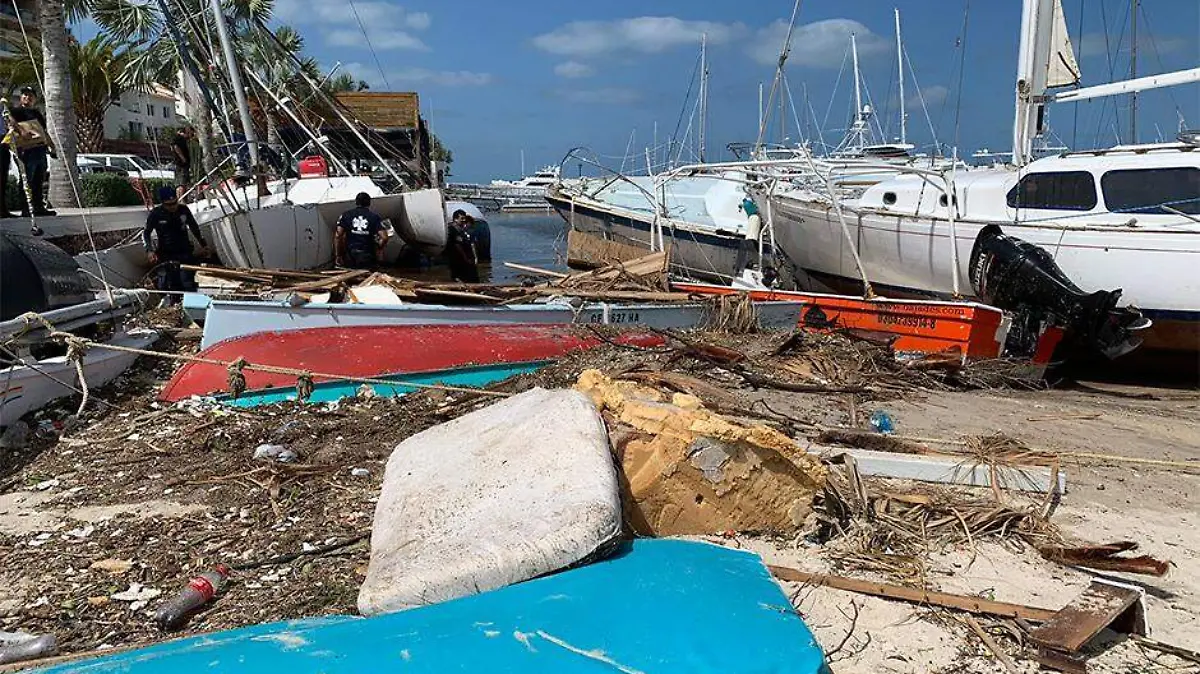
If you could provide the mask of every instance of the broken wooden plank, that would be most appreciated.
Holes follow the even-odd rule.
[[[527,289],[532,294],[547,296],[560,296],[575,297],[587,300],[620,302],[624,301],[655,302],[686,302],[691,300],[688,294],[662,291],[597,291],[560,287],[535,287]]]
[[[564,279],[569,278],[572,274],[557,272],[532,266],[514,263],[505,261],[502,266],[520,271],[542,276],[546,276],[559,279]]]
[[[232,268],[208,265],[201,265],[181,264],[180,268],[184,270],[202,272],[215,276],[239,279],[246,277],[271,277],[307,280],[321,279],[324,275],[319,272],[307,272],[290,270],[270,269]]]
[[[771,565],[767,567],[773,575],[781,580],[829,587],[857,593],[920,604],[925,604],[954,609],[976,614],[1019,618],[1033,622],[1046,622],[1055,615],[1056,611],[1016,604],[987,600],[977,597],[922,590],[896,585],[861,580],[826,574],[811,573],[792,568]]]
[[[1132,586],[1094,579],[1085,590],[1041,626],[1030,633],[1030,638],[1040,645],[1071,653],[1078,652],[1104,629],[1110,627],[1119,633],[1144,635],[1146,631],[1143,600],[1144,592]]]
[[[939,483],[992,488],[995,477],[995,487],[1031,492],[1046,493],[1056,488],[1059,493],[1066,493],[1066,477],[1064,471],[1045,466],[989,464],[977,462],[969,456],[951,455],[894,453],[852,448],[816,446],[808,450],[819,455],[831,456],[841,454],[853,456],[857,460],[861,473],[865,476],[886,477]]]
[[[335,287],[338,285],[344,284],[369,274],[369,270],[350,270],[338,274],[307,282],[299,283],[286,289],[295,292],[301,291],[318,290],[323,290]]]
[[[479,293],[453,290],[446,290],[421,287],[417,287],[412,290],[419,297],[426,297],[451,299],[463,301],[463,300],[478,304],[495,304],[501,302],[501,298],[497,298],[492,296]]]
[[[1139,545],[1133,541],[1121,541],[1115,543],[1077,547],[1053,546],[1040,546],[1037,551],[1045,558],[1061,564],[1078,566],[1100,570],[1159,576],[1165,575],[1169,568],[1171,562],[1156,559],[1147,555],[1132,557],[1119,557],[1118,554],[1135,550]]]
[[[865,450],[906,454],[937,454],[933,450],[923,445],[889,434],[885,434],[851,428],[830,428],[825,430],[818,436],[817,441],[823,444],[843,445]]]
[[[968,615],[965,619],[968,625],[984,644],[987,648],[1004,667],[1007,671],[1015,673],[1019,671],[1009,656],[1001,650],[999,646],[992,638],[972,616]]]

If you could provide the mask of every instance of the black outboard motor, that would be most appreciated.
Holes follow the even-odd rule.
[[[38,238],[0,231],[0,320],[8,320],[29,311],[44,311],[92,300],[94,297],[73,258],[57,246]]]
[[[1151,325],[1136,308],[1130,307],[1116,308],[1121,289],[1086,294],[1069,280],[1047,251],[1033,244],[1004,234],[998,225],[989,225],[981,230],[975,241],[970,260],[970,280],[977,296],[983,301],[1013,314],[1014,321],[1009,334],[1010,351],[1025,356],[1033,355],[1041,332],[1050,325],[1058,325],[1066,334],[1059,353],[1083,356],[1099,353],[1109,358],[1115,358],[1135,349],[1142,341],[1132,333]]]

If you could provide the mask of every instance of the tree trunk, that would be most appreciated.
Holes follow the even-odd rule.
[[[264,114],[266,121],[266,142],[271,146],[277,146],[281,144],[280,141],[278,123],[272,111],[268,110],[264,108]]]
[[[78,142],[78,151],[84,153],[102,153],[104,136],[104,116],[102,111],[99,115],[81,112],[78,116],[76,127],[76,135]]]
[[[197,137],[201,150],[201,159],[205,174],[213,169],[217,161],[213,128],[213,121],[206,102],[199,85],[189,72],[184,69],[185,99],[188,105],[189,120],[197,132]]]
[[[76,159],[75,119],[72,96],[68,34],[65,19],[64,0],[40,0],[37,4],[37,17],[42,39],[45,84],[44,98],[49,135],[57,150],[56,157],[49,160],[49,193],[51,202],[57,207],[75,207],[79,205],[72,185],[78,178]]]

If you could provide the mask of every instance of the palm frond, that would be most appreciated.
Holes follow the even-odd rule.
[[[90,7],[90,14],[94,21],[117,39],[123,41],[148,39],[158,34],[163,28],[161,15],[156,5],[134,0],[85,0]]]

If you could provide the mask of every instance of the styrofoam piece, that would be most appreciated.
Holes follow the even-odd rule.
[[[618,483],[603,421],[589,399],[579,392],[536,388],[418,434],[399,444],[388,461],[375,514],[368,571],[357,600],[361,614],[371,615],[432,604],[513,584],[567,567],[592,555],[619,536],[622,519]]]

